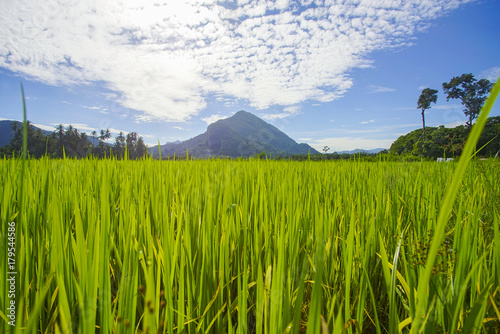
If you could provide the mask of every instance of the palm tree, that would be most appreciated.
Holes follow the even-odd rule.
[[[423,140],[425,143],[425,118],[424,114],[425,110],[430,109],[431,107],[431,102],[436,103],[437,99],[437,93],[438,91],[433,89],[427,88],[425,88],[422,92],[419,98],[417,108],[422,110],[423,132]]]

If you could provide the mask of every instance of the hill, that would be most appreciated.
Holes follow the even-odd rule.
[[[468,129],[462,125],[452,128],[446,128],[442,125],[438,127],[426,127],[426,140],[424,144],[423,140],[422,129],[416,129],[407,134],[401,136],[394,141],[389,150],[391,154],[404,154],[434,158],[439,157],[459,157],[467,139],[468,133]],[[482,132],[476,148],[478,156],[487,157],[491,157],[500,155],[500,115],[493,117],[489,117]]]
[[[14,137],[14,133],[12,130],[12,123],[17,123],[19,127],[22,127],[22,122],[18,121],[10,120],[2,120],[0,123],[0,147],[3,147],[9,144],[10,140]],[[96,138],[90,136],[86,138],[92,145],[96,146],[99,144],[99,140]],[[40,129],[43,135],[48,136],[54,132],[41,129],[31,124],[29,125],[36,130]],[[105,142],[106,145],[112,145],[109,143]],[[55,126],[54,129],[55,131]]]
[[[200,158],[221,156],[234,157],[247,157],[264,152],[269,155],[274,156],[286,156],[294,154],[307,154],[310,150],[311,154],[319,153],[307,144],[299,144],[275,127],[256,116],[248,112],[242,110],[233,115],[232,117],[220,120],[209,125],[206,132],[183,142],[167,143],[161,146],[162,156],[185,155],[187,149],[189,154]],[[159,150],[157,145],[149,149],[150,154],[156,157],[159,155]]]
[[[17,123],[19,127],[23,128],[22,127],[22,122],[11,120],[4,120],[0,121],[0,147],[2,147],[8,145],[10,141],[13,137],[14,136],[14,132],[12,130],[12,125],[13,123]],[[31,125],[35,130],[36,130],[40,129],[45,136],[50,135],[52,132],[41,129],[35,126]]]

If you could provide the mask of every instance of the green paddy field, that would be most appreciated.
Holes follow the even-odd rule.
[[[393,333],[397,332],[452,333],[492,333],[500,330],[500,162],[493,160],[471,160],[460,181],[452,181],[458,163],[365,161],[303,162],[263,160],[198,160],[182,161],[91,159],[36,160],[4,159],[0,161],[1,226],[0,291],[0,333]],[[15,257],[15,326],[10,326],[7,308],[9,304],[9,256]],[[455,201],[446,198],[445,191],[450,184],[456,185]],[[9,254],[9,244],[13,240],[16,248]],[[15,239],[7,237],[15,229]]]

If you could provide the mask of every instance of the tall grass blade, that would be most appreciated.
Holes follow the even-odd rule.
[[[420,333],[425,324],[423,320],[427,311],[427,299],[429,284],[433,268],[436,261],[438,250],[443,240],[444,236],[445,228],[448,222],[449,216],[451,210],[472,154],[473,153],[482,131],[486,123],[488,115],[500,91],[500,81],[499,79],[493,87],[476,123],[472,129],[452,178],[452,182],[448,184],[445,196],[441,206],[430,248],[428,253],[424,271],[418,282],[418,298],[415,316],[412,323],[412,333]]]

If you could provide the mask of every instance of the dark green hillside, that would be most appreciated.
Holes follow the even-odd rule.
[[[424,143],[423,138],[423,129],[418,129],[400,137],[391,145],[390,152],[394,154],[408,154],[435,158],[444,156],[449,157],[458,157],[461,153],[468,135],[467,128],[463,125],[453,128],[445,128],[444,126],[434,127],[426,127],[426,139]],[[479,151],[478,156],[489,157],[499,154],[500,148],[500,116],[489,117],[476,148]]]
[[[183,142],[175,143],[168,143],[161,146],[162,156],[184,156],[187,149],[189,154],[200,158],[220,156],[233,157],[249,157],[264,152],[269,155],[276,156],[286,156],[294,154],[306,154],[310,151],[313,154],[318,153],[315,149],[306,144],[299,144],[278,129],[272,125],[267,123],[258,117],[245,111],[239,111],[231,117],[216,122],[209,125],[206,132]],[[158,156],[158,146],[150,148],[149,152],[154,156]]]
[[[11,125],[12,121],[6,120],[2,120],[4,121],[0,121],[0,147],[2,147],[8,145],[13,135],[11,131]]]
[[[0,122],[0,147],[3,147],[8,145],[10,141],[14,136],[14,132],[12,128],[13,124],[15,124],[20,128],[22,128],[22,122],[10,120],[3,120],[1,121]],[[49,131],[44,130],[40,129],[36,126],[30,125],[34,130],[40,130],[43,135],[46,136],[51,134],[51,132]]]

